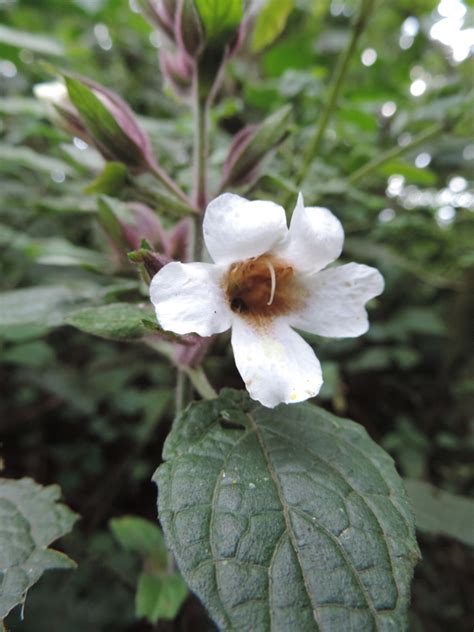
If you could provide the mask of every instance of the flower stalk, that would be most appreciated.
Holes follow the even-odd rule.
[[[359,41],[360,37],[363,32],[374,7],[375,0],[361,0],[359,11],[353,23],[349,42],[339,58],[334,74],[328,89],[328,95],[322,112],[321,113],[319,123],[304,155],[302,166],[300,172],[296,175],[295,182],[296,188],[300,188],[305,179],[311,164],[318,152],[327,127],[332,115],[336,109],[338,98],[346,77],[349,66]]]

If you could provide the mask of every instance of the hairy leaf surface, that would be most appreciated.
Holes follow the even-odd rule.
[[[410,580],[419,554],[415,539],[413,518],[402,483],[389,456],[369,438],[364,429],[350,420],[341,419],[311,405],[282,405],[270,411],[249,399],[245,393],[225,390],[218,399],[194,404],[179,417],[165,445],[164,462],[155,475],[159,491],[159,513],[166,539],[190,588],[201,598],[222,630],[321,631],[347,630],[365,632],[405,629]]]
[[[29,478],[17,480],[0,479],[0,620],[6,617],[12,608],[24,601],[27,591],[41,576],[45,570],[56,568],[73,568],[76,564],[65,555],[48,547],[52,542],[70,531],[77,517],[68,507],[57,502],[61,490],[56,486],[42,487]]]

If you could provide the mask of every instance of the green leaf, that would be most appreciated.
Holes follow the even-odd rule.
[[[75,563],[62,553],[48,548],[50,544],[70,531],[78,517],[66,506],[57,502],[60,496],[60,490],[58,486],[41,487],[31,479],[10,480],[1,478],[0,483],[0,621],[17,605],[23,603],[29,588],[38,581],[45,570],[56,568],[75,568]]]
[[[109,522],[109,526],[116,539],[124,549],[138,553],[145,558],[150,558],[156,570],[166,570],[168,563],[168,553],[164,541],[163,535],[160,529],[154,523],[137,516],[130,515],[112,519]]]
[[[133,289],[135,285],[132,281],[119,281],[105,287],[91,283],[79,282],[72,282],[66,286],[62,285],[40,286],[18,289],[7,292],[0,293],[0,336],[3,330],[10,331],[11,327],[28,327],[32,325],[40,327],[49,327],[63,325],[67,315],[92,300],[104,299],[108,296],[121,291]]]
[[[48,36],[36,34],[11,28],[0,24],[0,44],[6,44],[18,48],[27,49],[31,51],[46,55],[65,56],[65,49],[60,43]]]
[[[415,519],[417,528],[424,532],[454,538],[470,546],[474,546],[474,500],[439,489],[422,480],[405,480],[405,485],[415,511]]]
[[[211,40],[219,39],[237,27],[243,16],[243,5],[242,0],[227,0],[224,2],[221,0],[194,0],[196,6],[206,31],[207,37]]]
[[[0,171],[5,171],[12,168],[16,170],[20,167],[26,168],[36,172],[41,172],[49,175],[55,172],[63,173],[66,176],[74,174],[74,170],[69,164],[62,160],[48,156],[42,153],[41,154],[27,147],[22,147],[12,146],[5,143],[0,143]]]
[[[143,322],[147,318],[153,318],[151,307],[144,304],[113,303],[107,305],[85,308],[75,312],[66,319],[66,323],[75,327],[87,333],[113,340],[128,340],[139,339],[150,333],[149,327]]]
[[[177,573],[167,576],[144,573],[140,576],[138,583],[135,602],[136,616],[145,618],[149,621],[154,624],[160,619],[173,620],[176,616],[187,595],[188,591],[186,585],[181,576]]]
[[[95,180],[85,188],[85,192],[88,193],[113,195],[117,195],[124,185],[127,177],[127,168],[123,163],[111,162],[107,162],[103,170]]]
[[[226,630],[292,630],[296,631],[375,630],[405,630],[412,569],[419,556],[413,519],[402,483],[389,456],[370,439],[362,427],[348,420],[340,419],[312,405],[283,405],[271,410],[251,401],[244,392],[224,390],[218,399],[191,405],[177,420],[165,444],[163,464],[154,476],[159,488],[159,515],[166,539],[190,588],[201,598],[219,627]]]
[[[267,0],[257,17],[252,36],[252,47],[253,51],[258,52],[270,44],[281,34],[285,27],[289,15],[294,5],[294,0]]]

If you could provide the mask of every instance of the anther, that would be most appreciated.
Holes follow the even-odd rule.
[[[275,270],[271,262],[267,260],[265,262],[268,268],[270,273],[271,283],[270,299],[267,303],[268,306],[272,305],[274,299],[276,288],[276,275]]]

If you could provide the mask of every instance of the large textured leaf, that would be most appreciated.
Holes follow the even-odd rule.
[[[271,411],[248,399],[245,393],[225,390],[218,399],[191,405],[177,421],[165,445],[164,462],[155,475],[159,491],[159,514],[166,538],[191,589],[202,599],[222,630],[367,632],[404,630],[413,567],[418,558],[413,519],[402,484],[390,457],[368,437],[363,427],[310,405],[279,406]]]
[[[29,478],[18,480],[0,479],[0,620],[6,617],[12,608],[24,601],[27,591],[41,576],[45,570],[55,568],[73,568],[76,564],[62,553],[48,548],[51,543],[71,530],[77,516],[64,505],[57,502],[61,490],[56,486],[42,487]]]

